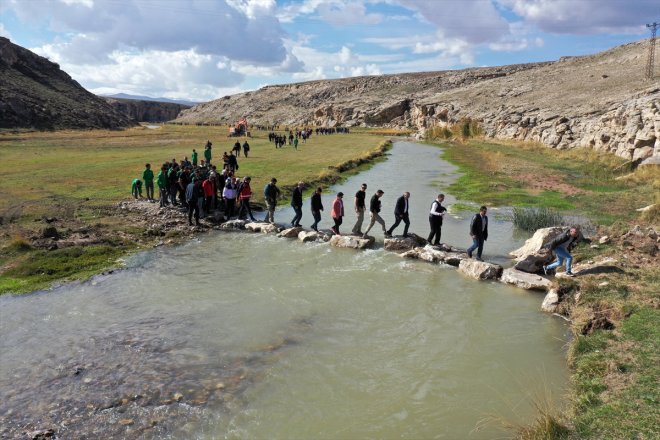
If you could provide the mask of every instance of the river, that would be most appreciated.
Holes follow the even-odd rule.
[[[523,424],[533,416],[529,398],[553,389],[553,400],[558,401],[567,385],[565,346],[569,331],[564,321],[540,312],[542,296],[494,282],[478,282],[464,277],[453,268],[404,259],[382,250],[382,235],[376,229],[377,244],[374,250],[356,251],[256,234],[216,231],[178,247],[143,252],[127,260],[127,269],[83,283],[63,286],[48,292],[0,297],[0,436],[11,437],[36,429],[52,429],[60,438],[339,439],[370,438],[490,439],[501,435],[496,423],[474,428],[493,414]],[[411,233],[428,234],[427,212],[441,184],[455,177],[456,169],[439,158],[440,149],[397,141],[387,160],[348,180],[323,196],[326,210],[321,226],[328,229],[330,205],[335,191],[344,191],[347,208],[361,182],[369,183],[368,199],[377,188],[384,189],[382,217],[391,225],[394,201],[402,191],[411,191]],[[491,213],[490,236],[485,249],[486,260],[504,262],[506,253],[522,243],[509,224]],[[467,215],[446,219],[442,242],[467,247]],[[278,222],[289,221],[293,212],[287,207],[275,213]],[[355,217],[348,211],[343,231],[350,230]],[[312,224],[306,200],[303,225]]]

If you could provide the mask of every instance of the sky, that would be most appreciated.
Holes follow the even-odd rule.
[[[592,54],[618,45],[650,37],[646,23],[660,22],[660,0],[0,0],[0,35],[56,63],[85,88],[96,94],[128,94],[203,102],[269,85],[357,76],[444,70],[554,60],[562,56]]]

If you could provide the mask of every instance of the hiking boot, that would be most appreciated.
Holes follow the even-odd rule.
[[[362,235],[363,240],[364,239],[368,239],[369,238],[367,234],[366,233]]]
[[[392,237],[392,234],[388,231],[384,233],[384,236],[390,238]]]
[[[571,272],[565,272],[565,275],[569,277],[575,277],[575,274]]]
[[[472,252],[467,252],[468,258],[470,258],[471,260],[472,256]]]

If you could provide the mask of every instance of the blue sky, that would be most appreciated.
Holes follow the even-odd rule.
[[[660,22],[660,0],[0,0],[0,35],[57,63],[86,89],[99,94],[126,93],[137,95],[206,101],[267,85],[355,76],[441,70],[553,60],[565,55],[589,54],[650,36],[646,23]]]

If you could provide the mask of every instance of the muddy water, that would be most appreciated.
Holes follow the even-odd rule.
[[[480,421],[494,413],[522,423],[532,416],[527,397],[549,387],[560,395],[567,381],[563,348],[568,330],[562,321],[538,312],[542,296],[494,283],[479,283],[465,278],[451,268],[404,260],[379,248],[363,252],[330,248],[323,244],[303,244],[270,236],[216,232],[184,246],[140,254],[129,261],[129,269],[79,285],[18,297],[0,297],[0,436],[12,438],[32,430],[51,429],[62,438],[376,438],[456,438],[487,439],[502,435],[493,424],[475,431]],[[383,215],[389,226],[396,193],[411,191],[412,232],[427,234],[426,211],[441,178],[450,178],[453,168],[438,159],[438,149],[398,142],[389,160],[338,187],[351,197],[362,180],[385,191]],[[518,244],[508,224],[493,220],[485,254],[491,259],[502,259],[506,252]],[[445,223],[443,241],[466,246],[467,218],[451,218]],[[289,220],[289,209],[276,213],[276,220]],[[349,229],[353,217],[349,212],[345,229]],[[306,225],[311,217],[306,210],[303,221]],[[327,217],[321,226],[330,227]]]

